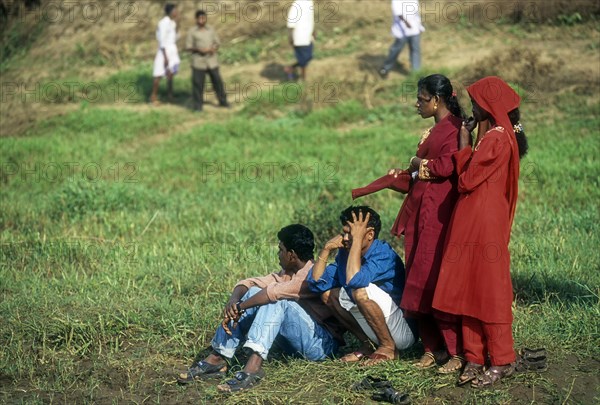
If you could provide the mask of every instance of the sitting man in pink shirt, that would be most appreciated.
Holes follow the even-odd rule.
[[[309,270],[313,267],[314,238],[313,233],[304,225],[294,224],[282,228],[278,233],[280,271],[266,276],[249,278],[237,283],[224,309],[224,318],[212,341],[212,352],[203,360],[194,363],[186,372],[179,375],[178,382],[183,383],[191,382],[197,379],[222,377],[228,369],[228,362],[234,355],[240,344],[251,353],[243,370],[235,373],[235,377],[216,387],[221,391],[233,392],[249,388],[258,383],[264,376],[262,365],[275,341],[289,354],[298,355],[312,361],[324,360],[335,353],[343,339],[343,330],[331,311],[321,300],[319,295],[310,291],[306,280]]]

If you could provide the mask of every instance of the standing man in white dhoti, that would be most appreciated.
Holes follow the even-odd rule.
[[[165,6],[165,16],[159,21],[156,33],[159,48],[158,49],[155,57],[153,71],[153,77],[154,77],[152,94],[150,100],[153,104],[158,104],[158,90],[161,78],[166,76],[168,85],[168,99],[172,102],[173,96],[172,80],[179,68],[180,61],[176,41],[178,36],[176,30],[176,19],[178,16],[178,11],[176,5],[168,2]]]

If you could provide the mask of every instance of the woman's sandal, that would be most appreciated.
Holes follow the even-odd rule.
[[[471,382],[471,386],[474,388],[483,388],[490,387],[503,379],[503,378],[511,376],[515,370],[515,363],[513,363],[503,366],[492,366],[486,370],[483,374],[479,375],[477,379]]]
[[[434,367],[436,364],[436,360],[434,354],[431,352],[425,352],[423,355],[417,362],[413,363],[414,367],[418,368],[419,369],[428,369]]]
[[[465,366],[466,362],[465,358],[459,355],[453,355],[448,361],[438,368],[438,373],[445,374],[449,374],[454,372],[459,371]]]
[[[460,375],[457,384],[460,386],[465,385],[465,384],[478,378],[482,374],[484,370],[484,366],[476,363],[468,362],[465,366],[463,371]]]
[[[417,362],[413,363],[413,366],[417,368],[422,370],[427,369],[434,367],[439,363],[447,362],[448,358],[446,354],[442,352],[438,352],[434,353],[427,350],[423,355]],[[436,353],[438,354],[436,357]]]

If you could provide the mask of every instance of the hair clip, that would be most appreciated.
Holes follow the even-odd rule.
[[[513,129],[515,133],[519,133],[523,132],[523,127],[521,123],[519,122],[513,126]]]

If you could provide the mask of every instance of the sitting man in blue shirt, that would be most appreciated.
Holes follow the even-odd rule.
[[[381,222],[378,213],[368,206],[350,206],[341,213],[342,233],[331,238],[320,252],[316,263],[309,273],[307,280],[311,291],[321,293],[322,300],[330,307],[347,329],[354,333],[362,344],[358,350],[341,358],[344,362],[356,362],[367,356],[366,366],[397,358],[398,350],[409,348],[416,340],[413,325],[403,317],[402,310],[398,307],[404,287],[405,273],[404,266],[401,259],[388,243],[377,239],[381,228]],[[327,261],[332,250],[338,250],[335,261],[328,265]],[[378,346],[373,353],[371,342]]]

